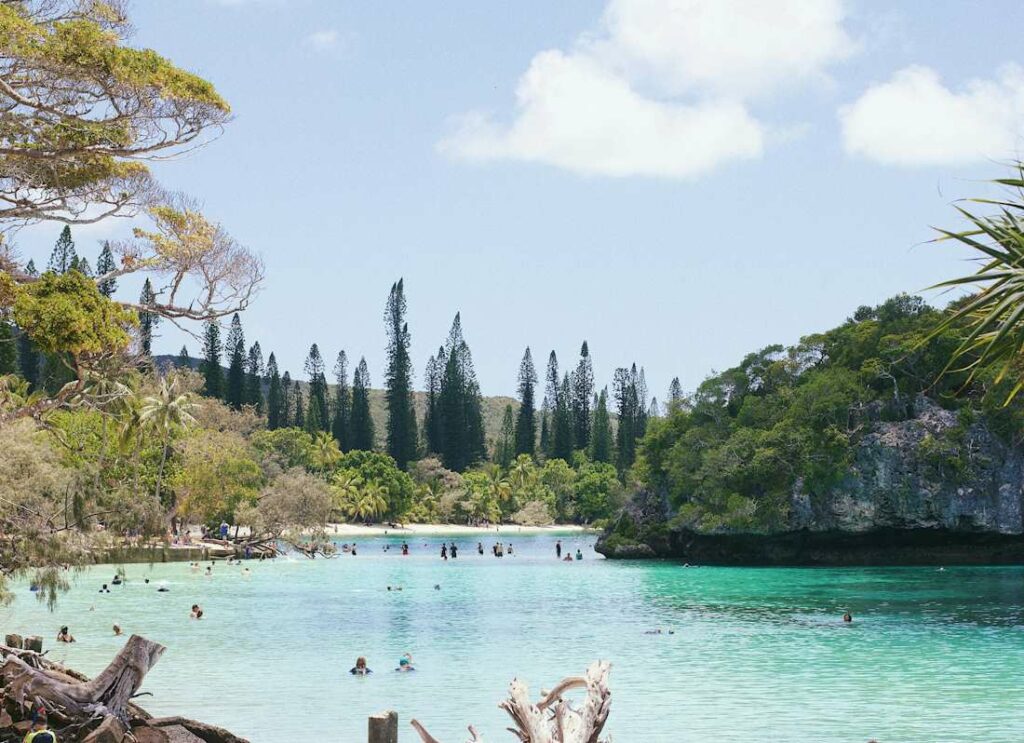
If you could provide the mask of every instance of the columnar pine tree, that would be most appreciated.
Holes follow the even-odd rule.
[[[669,413],[674,412],[680,408],[683,404],[683,393],[680,381],[678,377],[674,377],[670,384],[668,396],[668,401],[667,405]]]
[[[42,361],[38,349],[25,332],[18,328],[17,336],[18,364],[21,376],[28,382],[30,391],[35,391],[40,388],[42,379],[41,374]]]
[[[605,387],[595,399],[590,450],[589,454],[591,461],[608,463],[612,462],[612,449],[613,443],[610,419],[607,403],[608,393]]]
[[[385,402],[387,410],[386,448],[388,453],[394,458],[399,468],[404,470],[407,464],[417,457],[418,439],[412,385],[412,366],[409,353],[410,336],[406,320],[407,304],[404,292],[403,280],[399,279],[391,288],[384,315],[388,343],[387,350],[387,365],[385,375]]]
[[[267,426],[271,431],[282,427],[285,412],[284,407],[284,397],[282,387],[282,381],[275,355],[272,351],[267,362],[267,372],[269,379],[266,403],[267,417]]]
[[[14,329],[10,322],[0,317],[0,376],[4,375],[15,374],[18,372],[18,365],[17,342]]]
[[[435,356],[431,356],[426,364],[424,384],[425,388],[426,408],[424,418],[424,447],[427,453],[439,454],[442,446],[441,435],[441,416],[439,408],[440,395],[447,361],[443,345]]]
[[[298,380],[293,380],[291,397],[292,403],[292,414],[291,425],[296,428],[305,429],[305,415],[306,411],[302,389]]]
[[[90,264],[87,258],[76,256],[72,261],[71,270],[75,270],[89,278],[93,278],[93,272]]]
[[[501,429],[498,439],[495,445],[494,460],[501,468],[507,470],[515,457],[515,416],[511,404],[507,404],[504,411]]]
[[[586,450],[589,446],[591,434],[591,404],[594,394],[594,374],[588,344],[584,340],[580,353],[580,359],[571,379],[571,392],[572,396],[570,408],[573,422],[573,436],[575,448]]]
[[[245,393],[244,397],[245,404],[253,406],[257,414],[262,415],[264,411],[264,405],[263,386],[266,373],[261,348],[258,340],[249,349],[246,360]]]
[[[348,452],[351,448],[351,427],[350,423],[351,407],[351,391],[348,378],[348,365],[346,353],[343,349],[338,355],[333,371],[335,376],[336,387],[333,402],[332,434],[337,441],[341,452]]]
[[[636,434],[636,439],[642,438],[645,434],[647,425],[649,408],[647,403],[648,399],[648,389],[646,381],[644,367],[640,368],[638,375],[636,375],[635,363],[630,373],[636,377],[636,392],[638,404],[637,411]]]
[[[530,349],[528,346],[524,353],[519,370],[518,387],[520,406],[515,425],[514,442],[514,455],[526,454],[532,457],[536,456],[536,444],[537,432],[536,425],[535,386],[538,380]]]
[[[554,417],[559,401],[561,382],[556,354],[553,349],[549,355],[545,378],[545,393],[543,403],[544,420],[542,424],[546,422],[547,436],[542,425],[542,450],[547,457],[553,457],[554,435]]]
[[[114,271],[116,268],[109,242],[105,241],[101,252],[98,258],[96,270],[98,277],[102,277]],[[108,297],[112,297],[116,290],[117,286],[117,281],[113,277],[99,282],[98,287],[101,293]]]
[[[175,367],[183,369],[191,369],[191,359],[187,347],[183,345],[179,352],[178,357],[175,363]]]
[[[325,371],[325,366],[317,344],[314,343],[311,347],[304,366],[304,370],[308,379],[309,389],[309,397],[305,422],[305,428],[312,433],[331,430],[331,422],[328,403],[328,392]]]
[[[365,358],[361,358],[353,376],[352,393],[351,427],[352,431],[352,448],[356,450],[372,450],[374,443],[374,426],[370,411],[370,378]]]
[[[573,425],[570,405],[571,401],[571,384],[568,374],[565,374],[560,389],[559,389],[552,419],[551,444],[551,457],[562,459],[568,462],[572,461],[573,447]]]
[[[152,356],[152,347],[153,331],[160,319],[158,315],[152,312],[139,311],[138,315],[139,321],[139,345],[140,353],[147,358]],[[146,278],[139,299],[139,304],[144,307],[152,306],[157,300],[150,279]]]
[[[281,385],[281,410],[279,422],[279,428],[285,428],[294,426],[294,392],[290,372],[286,370],[282,376]]]
[[[59,236],[51,255],[47,266],[47,270],[60,275],[66,273],[71,270],[76,262],[77,256],[74,243],[71,234],[70,226],[65,225]]]
[[[39,273],[34,263],[35,261],[30,259],[27,263],[25,267],[25,273],[30,276],[38,276]]]
[[[623,474],[635,461],[635,448],[644,416],[642,399],[639,394],[639,379],[636,366],[634,363],[630,369],[620,368],[614,372],[613,390],[618,416],[618,426],[616,434],[617,469]]]
[[[540,453],[546,457],[551,447],[549,405],[546,395],[542,405],[541,416],[539,447]]]
[[[245,341],[239,314],[235,313],[232,318],[228,333],[225,342],[224,350],[228,360],[228,369],[224,396],[225,402],[235,410],[240,410],[245,401],[245,362],[246,356]]]
[[[216,321],[208,320],[204,328],[203,351],[203,357],[200,366],[200,370],[204,377],[204,385],[203,392],[207,397],[222,398],[224,391],[224,381],[221,360],[222,349],[220,337],[220,328]]]
[[[460,472],[485,457],[486,451],[483,426],[480,392],[474,369],[470,350],[462,335],[460,314],[456,314],[445,348],[446,360],[438,402],[439,428],[441,443],[439,453],[446,468]]]
[[[651,400],[650,405],[647,411],[647,420],[659,418],[661,415],[661,409],[656,397],[652,397]]]

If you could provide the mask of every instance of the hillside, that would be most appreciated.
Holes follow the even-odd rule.
[[[997,370],[984,368],[972,380],[963,372],[939,376],[963,332],[954,328],[925,343],[943,313],[905,295],[874,308],[861,308],[839,328],[804,338],[793,347],[772,346],[747,356],[740,365],[706,380],[688,404],[652,424],[642,444],[635,472],[639,490],[613,529],[603,536],[600,550],[611,557],[664,556],[704,563],[761,564],[900,564],[1021,561],[1024,557],[1024,455],[1021,445],[1022,404],[1002,405],[1015,380],[997,381]]]
[[[512,404],[514,410],[518,410],[518,400],[505,396],[484,396],[482,400],[485,434],[489,450],[499,434],[506,405]],[[374,421],[376,438],[379,447],[383,448],[386,419],[386,410],[383,390],[373,389],[370,396],[371,414]],[[178,364],[180,360],[177,355],[158,355],[153,358],[159,368],[164,368]],[[415,401],[418,420],[422,424],[426,404],[424,392],[415,392]],[[191,368],[198,369],[202,359],[189,357]],[[300,386],[306,391],[306,383],[300,380]],[[334,394],[334,385],[329,385],[330,393]],[[228,369],[224,368],[225,375]]]

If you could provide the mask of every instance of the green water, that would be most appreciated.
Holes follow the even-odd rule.
[[[218,564],[211,579],[191,573],[187,564],[128,566],[129,583],[101,596],[96,590],[114,571],[99,567],[81,575],[52,615],[22,585],[15,604],[0,611],[0,630],[44,634],[52,656],[92,674],[103,667],[123,641],[109,631],[113,623],[166,644],[168,650],[146,680],[144,705],[156,713],[179,713],[223,725],[259,743],[303,739],[364,743],[367,715],[393,707],[401,715],[403,742],[416,740],[406,722],[416,716],[445,743],[461,743],[467,723],[475,723],[489,741],[513,740],[496,705],[515,674],[538,690],[602,657],[613,662],[611,732],[618,743],[698,741],[946,741],[990,743],[1024,740],[1020,693],[1024,670],[1024,570],[1016,568],[826,569],[689,568],[665,562],[606,562],[592,551],[592,539],[565,538],[567,547],[581,546],[585,559],[571,564],[555,561],[553,537],[503,537],[515,546],[515,557],[477,556],[474,540],[462,539],[458,560],[440,561],[438,539],[416,539],[410,557],[382,550],[388,539],[362,540],[358,556],[326,561],[288,560],[252,564],[253,577],[244,579],[239,568]],[[374,675],[358,679],[347,674],[357,655],[367,656]],[[61,624],[69,624],[79,643],[58,647],[52,640]],[[401,652],[415,655],[416,674],[392,673]],[[189,607],[198,601],[207,612],[203,621],[189,621]],[[850,627],[838,621],[848,607],[856,619]],[[659,626],[675,634],[644,635]],[[169,593],[155,592],[159,581],[167,581]]]

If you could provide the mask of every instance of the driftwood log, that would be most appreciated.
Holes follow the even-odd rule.
[[[591,664],[584,677],[572,677],[564,679],[536,703],[531,702],[527,685],[515,678],[510,685],[508,698],[498,705],[511,716],[515,727],[507,728],[523,743],[602,743],[600,737],[610,712],[611,694],[607,684],[611,664],[602,661]],[[580,708],[574,707],[563,697],[568,691],[585,687],[586,695]],[[415,719],[410,722],[424,743],[441,743],[430,735],[421,723]],[[469,726],[470,743],[482,743],[482,739],[473,726]]]

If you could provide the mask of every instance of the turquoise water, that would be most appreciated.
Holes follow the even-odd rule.
[[[113,568],[96,568],[79,575],[53,615],[22,586],[15,604],[0,610],[0,631],[44,634],[52,656],[92,674],[104,666],[123,641],[110,633],[114,622],[169,646],[143,687],[154,696],[140,700],[154,713],[179,713],[223,725],[258,743],[280,743],[303,731],[312,740],[364,743],[367,716],[391,707],[400,713],[403,742],[416,740],[407,720],[416,716],[444,743],[462,743],[467,723],[475,723],[489,741],[513,740],[496,705],[515,674],[528,681],[535,692],[601,658],[613,662],[611,732],[618,743],[698,741],[769,741],[996,742],[1024,740],[1020,695],[1024,669],[1024,568],[818,569],[689,568],[667,562],[606,562],[592,551],[593,538],[566,537],[567,547],[581,546],[585,559],[568,565],[554,560],[554,537],[507,536],[517,555],[500,559],[475,554],[475,540],[459,539],[459,559],[443,563],[437,555],[441,539],[415,539],[411,556],[403,558],[391,539],[361,540],[358,557],[252,563],[253,577],[244,579],[240,568],[217,564],[213,579],[190,573],[187,564],[127,566],[129,584],[98,595],[98,585],[112,578]],[[367,656],[374,675],[358,679],[347,674],[357,655]],[[61,624],[69,624],[79,643],[58,647],[52,640]],[[415,655],[416,674],[391,672],[405,651]],[[188,619],[191,603],[202,603],[206,616],[201,622]],[[847,627],[838,620],[848,607],[856,621]],[[644,635],[656,626],[674,630],[673,635]],[[165,580],[171,592],[156,593],[157,582]]]

